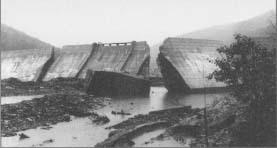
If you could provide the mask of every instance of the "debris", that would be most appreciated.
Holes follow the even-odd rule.
[[[9,135],[8,133],[16,132],[41,126],[47,126],[61,122],[67,122],[71,120],[71,116],[83,117],[90,116],[92,110],[99,109],[105,105],[106,98],[102,98],[91,96],[84,94],[69,92],[65,94],[62,93],[46,95],[43,97],[30,100],[23,101],[18,103],[1,105],[1,123],[2,127],[1,132],[2,136]],[[98,119],[105,122],[103,123],[108,123],[108,119],[103,118]],[[45,127],[44,127],[44,129],[50,129]],[[94,104],[98,104],[97,106]]]
[[[23,133],[19,134],[19,139],[22,140],[27,138],[31,138],[30,137]]]
[[[112,111],[111,114],[116,115],[131,115],[131,113],[127,113],[122,110],[120,112]]]
[[[41,127],[40,129],[49,130],[54,127],[48,126],[43,126],[45,127]]]
[[[105,124],[111,121],[109,119],[107,116],[102,115],[98,115],[98,114],[93,112],[93,114],[92,112],[90,117],[89,115],[89,119],[91,119],[94,123],[99,124]]]
[[[113,133],[109,134],[109,138],[102,142],[94,146],[96,147],[125,147],[125,146],[129,147],[135,144],[132,140],[134,138],[147,132],[153,131],[157,129],[169,127],[171,123],[163,121],[158,121],[160,122],[155,122],[142,125],[138,126],[132,129],[124,129],[117,131],[113,131],[111,132]]]
[[[51,139],[43,141],[43,144],[53,143],[54,141],[54,139]]]
[[[28,95],[32,95],[47,94],[52,93],[50,94],[65,92],[63,93],[70,92],[84,92],[84,87],[83,82],[84,84],[84,79],[72,78],[56,78],[49,81],[43,82],[34,82],[30,81],[26,82],[20,81],[19,79],[13,78],[9,78],[7,79],[1,80],[1,96],[9,96]]]

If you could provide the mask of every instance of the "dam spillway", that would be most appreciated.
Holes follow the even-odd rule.
[[[200,90],[204,88],[210,89],[215,88],[220,88],[225,87],[225,84],[221,82],[217,82],[213,79],[210,80],[206,77],[211,73],[217,68],[215,64],[208,61],[213,60],[221,55],[215,50],[224,44],[220,41],[200,39],[178,38],[167,38],[160,47],[160,52],[157,60],[167,88],[171,92],[191,92]]]

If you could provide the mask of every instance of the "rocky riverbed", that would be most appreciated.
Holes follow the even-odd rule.
[[[56,94],[46,95],[40,98],[35,98],[31,100],[21,101],[23,102],[12,104],[7,104],[1,105],[1,122],[2,128],[1,132],[2,136],[13,136],[16,134],[15,132],[26,130],[31,128],[35,128],[39,126],[43,126],[44,128],[48,128],[53,124],[66,121],[67,122],[71,120],[71,116],[81,117],[90,116],[92,117],[94,122],[109,122],[106,118],[99,115],[93,112],[95,110],[100,108],[104,106],[109,100],[108,98],[96,97],[84,94],[70,93],[65,94]]]
[[[106,123],[110,121],[107,118],[98,114],[93,111],[104,106],[109,102],[109,98],[100,97],[96,97],[92,95],[89,95],[84,92],[84,84],[82,79],[70,78],[60,78],[54,79],[50,81],[44,82],[23,82],[15,78],[11,78],[1,81],[1,95],[4,96],[32,95],[44,94],[44,96],[42,97],[35,98],[31,100],[27,100],[17,103],[9,104],[5,104],[1,105],[1,135],[5,137],[6,136],[12,136],[16,135],[16,132],[38,127],[41,126],[46,129],[51,127],[51,125],[61,122],[67,122],[71,120],[72,116],[79,117],[85,117],[90,116],[93,122],[100,123]]]

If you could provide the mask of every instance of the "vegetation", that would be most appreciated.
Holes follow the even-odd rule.
[[[7,50],[13,50],[32,49],[38,49],[42,48],[43,49],[48,48],[52,48],[52,45],[51,45],[36,38],[30,36],[22,32],[12,28],[6,25],[2,24],[1,25],[1,49],[2,51]]]
[[[213,61],[219,68],[212,73],[209,78],[214,78],[218,81],[224,82],[232,89],[232,94],[237,100],[239,105],[244,104],[244,109],[240,116],[241,116],[240,121],[234,129],[233,127],[232,135],[234,140],[231,145],[240,146],[272,146],[276,145],[276,77],[275,73],[276,63],[276,49],[267,49],[261,45],[256,43],[249,37],[238,34],[234,36],[236,41],[229,46],[220,47],[217,51],[223,56]]]

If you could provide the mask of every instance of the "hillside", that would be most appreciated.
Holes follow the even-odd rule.
[[[52,46],[51,44],[43,42],[22,32],[12,28],[6,25],[2,24],[1,25],[1,50],[16,50],[27,49],[46,48],[51,48]]]
[[[249,19],[244,21],[239,22],[230,24],[222,25],[215,26],[200,30],[176,36],[177,37],[187,38],[202,39],[221,40],[227,44],[231,43],[233,39],[233,35],[236,33],[240,33],[251,37],[266,37],[270,35],[271,33],[275,31],[273,25],[272,27],[272,23],[275,24],[276,20],[276,13],[273,9],[271,11]],[[157,73],[157,68],[156,59],[159,52],[159,47],[162,43],[162,40],[161,42],[151,47],[151,56],[150,69],[152,75],[160,75],[158,74]]]

